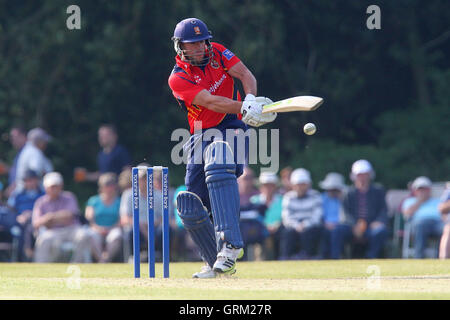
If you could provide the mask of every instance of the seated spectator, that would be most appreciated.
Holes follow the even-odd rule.
[[[343,205],[345,214],[344,222],[338,226],[332,238],[331,257],[336,259],[340,257],[345,243],[351,243],[353,246],[358,245],[364,249],[366,258],[380,258],[387,236],[387,205],[385,199],[385,191],[383,187],[377,184],[371,183],[375,176],[375,172],[370,163],[366,160],[359,160],[353,163],[350,177],[354,184],[345,196],[343,201]]]
[[[441,214],[443,221],[444,225],[443,232],[440,243],[439,258],[446,259],[450,258],[450,182],[447,182],[446,189],[443,194],[441,198],[441,202],[439,206],[439,210]]]
[[[429,178],[422,176],[415,179],[412,185],[412,188],[414,196],[407,199],[403,202],[402,208],[402,212],[406,220],[410,221],[412,225],[412,232],[414,240],[414,257],[420,259],[425,257],[425,250],[429,239],[433,237],[441,237],[443,228],[443,225],[438,208],[440,199],[431,197],[431,189],[432,183]]]
[[[289,191],[293,190],[292,189],[292,186],[290,182],[290,176],[292,172],[293,168],[289,166],[284,168],[280,171],[281,185],[281,186],[279,190],[279,193],[283,195]]]
[[[80,167],[74,169],[74,180],[78,182],[87,181],[97,181],[101,174],[111,172],[119,176],[122,171],[126,169],[131,169],[131,158],[127,149],[122,145],[118,143],[118,135],[117,130],[113,124],[105,124],[100,126],[98,132],[98,141],[101,148],[97,155],[97,171],[93,172],[88,172],[87,169]]]
[[[259,179],[259,189],[260,193],[250,198],[251,203],[259,205],[265,205],[266,209],[264,215],[264,224],[268,232],[268,236],[264,245],[264,253],[265,259],[272,260],[278,260],[279,256],[280,237],[281,225],[282,196],[278,191],[278,186],[279,180],[276,174],[271,172],[261,172]]]
[[[321,220],[323,212],[320,194],[318,191],[311,189],[311,180],[310,173],[302,167],[292,172],[290,179],[293,189],[285,194],[282,201],[282,223],[284,228],[281,233],[280,250],[280,259],[308,259],[313,258],[316,254],[320,239],[322,224]],[[295,250],[300,246],[300,251]]]
[[[17,224],[14,211],[3,201],[3,185],[0,181],[0,242],[10,243],[12,250],[12,254],[5,257],[0,257],[0,261],[14,261],[17,259],[12,256],[18,253],[13,251],[16,249],[14,248],[13,243],[17,245],[19,238],[20,234],[20,230]]]
[[[77,201],[73,193],[67,191],[63,191],[63,179],[60,173],[56,172],[51,172],[44,175],[43,183],[45,190],[45,195],[37,199],[33,208],[32,221],[33,226],[37,233],[35,248],[35,262],[56,262],[60,260],[59,256],[64,242],[73,243],[73,250],[71,262],[91,262],[91,255],[92,249],[90,232],[80,225],[79,218],[80,213]]]
[[[321,246],[321,254],[323,258],[331,258],[331,244],[332,235],[337,229],[339,223],[343,217],[343,208],[342,204],[345,188],[344,179],[342,175],[334,172],[329,172],[326,176],[324,180],[319,183],[320,188],[324,190],[322,194],[323,218],[324,227],[323,230],[323,236]]]
[[[96,261],[101,262],[117,262],[121,260],[122,238],[122,231],[120,227],[120,218],[119,214],[120,202],[120,198],[118,194],[117,176],[113,173],[105,173],[100,176],[98,182],[99,190],[99,194],[89,198],[85,210],[85,218],[89,221],[92,233],[94,248],[93,254]]]
[[[27,132],[24,127],[19,125],[12,127],[9,133],[9,139],[12,145],[16,152],[14,158],[10,167],[5,167],[6,171],[9,172],[8,181],[8,186],[5,191],[5,197],[9,197],[14,190],[16,186],[16,180],[17,162],[20,155],[27,141]]]
[[[50,160],[45,156],[44,152],[46,149],[48,144],[52,137],[46,133],[42,128],[34,128],[27,133],[27,142],[23,148],[17,161],[16,178],[16,187],[20,192],[23,188],[23,180],[25,173],[29,170],[35,171],[40,179],[47,173],[53,171],[53,166]]]
[[[119,194],[123,194],[124,191],[132,188],[132,174],[131,169],[127,168],[122,171],[118,177],[118,180]]]
[[[21,236],[20,236],[18,252],[19,256],[19,261],[31,261],[33,251],[34,243],[33,228],[31,222],[32,213],[34,204],[37,199],[45,194],[44,190],[41,187],[38,175],[33,170],[29,170],[25,173],[24,180],[24,188],[21,192],[17,190],[13,192],[8,200],[8,205],[13,208],[16,214],[16,219],[21,230]]]
[[[255,179],[254,172],[250,167],[246,166],[245,168],[244,166],[243,174],[237,179],[238,183],[240,198],[240,206],[245,206],[249,204],[250,202],[250,198],[255,195],[259,193],[255,185]]]
[[[133,193],[131,185],[128,189],[124,190],[121,196],[119,213],[120,215],[120,221],[121,225],[124,230],[124,236],[129,244],[129,249],[132,250],[133,237],[133,212],[132,201]],[[139,208],[140,240],[140,246],[141,250],[147,247],[147,222],[148,216],[147,209],[145,205],[140,205]],[[146,171],[141,169],[138,173],[139,177],[139,204],[146,203],[147,199],[146,176]],[[138,166],[150,166],[146,163],[142,163]],[[141,260],[145,260],[142,254],[141,256]],[[131,174],[130,179],[131,181]]]
[[[240,229],[244,244],[244,253],[243,260],[248,260],[248,246],[258,244],[261,249],[268,234],[268,232],[265,226],[264,221],[265,212],[267,208],[264,203],[257,203],[250,201],[251,197],[248,201],[244,201],[240,208]],[[245,192],[252,190],[252,186],[246,177],[243,179],[238,179],[239,192]],[[244,193],[242,196],[247,197]],[[260,256],[256,259],[260,260]],[[248,178],[250,175],[246,174]],[[244,186],[240,185],[244,184]]]

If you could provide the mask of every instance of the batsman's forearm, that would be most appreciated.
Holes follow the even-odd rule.
[[[255,96],[257,96],[257,81],[256,79],[251,72],[246,72],[241,80],[241,81],[245,94],[252,94]]]
[[[222,113],[235,114],[239,114],[241,110],[242,104],[242,102],[230,99],[225,97],[219,96],[212,96],[212,97],[211,101],[207,104],[206,105],[207,108],[216,112]]]

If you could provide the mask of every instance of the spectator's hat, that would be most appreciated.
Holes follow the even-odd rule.
[[[341,190],[345,189],[345,185],[343,176],[341,174],[333,172],[329,172],[326,176],[324,180],[319,183],[319,186],[324,190]]]
[[[24,180],[35,178],[38,178],[39,177],[37,173],[33,170],[29,169],[25,172],[23,179]]]
[[[140,178],[142,178],[146,177],[147,173],[147,170],[143,169],[139,169],[138,172],[139,179]],[[143,163],[138,164],[138,167],[151,167],[151,165],[150,164],[146,162],[141,162]]]
[[[62,175],[58,172],[50,172],[45,175],[43,179],[43,186],[46,188],[57,185],[62,185],[63,183],[63,179]]]
[[[51,141],[52,137],[44,130],[41,128],[37,127],[37,128],[32,129],[28,132],[27,137],[28,140],[33,142],[42,141],[48,142]]]
[[[375,171],[374,171],[370,162],[364,159],[359,159],[361,160],[358,160],[353,163],[350,175],[351,180],[354,181],[356,177],[356,175],[364,173],[370,173],[372,180],[375,176]]]
[[[295,169],[292,173],[290,177],[290,180],[291,184],[295,185],[298,184],[306,183],[310,184],[311,182],[311,177],[309,171],[303,168],[298,168],[300,169]]]
[[[279,180],[277,175],[275,173],[267,171],[262,171],[259,177],[259,183],[262,184],[278,184]]]
[[[114,173],[110,172],[102,174],[99,178],[98,183],[98,185],[99,187],[118,184],[117,183],[117,175]]]
[[[432,184],[431,180],[427,177],[423,176],[420,176],[415,179],[412,184],[412,189],[415,190],[419,189],[420,188],[431,188]]]

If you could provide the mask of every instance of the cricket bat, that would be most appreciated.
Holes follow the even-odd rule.
[[[298,96],[278,101],[268,105],[264,105],[262,113],[268,113],[273,112],[278,113],[283,112],[306,111],[312,111],[317,109],[323,102],[323,98],[318,97],[314,96]]]

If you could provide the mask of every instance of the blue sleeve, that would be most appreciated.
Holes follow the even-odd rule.
[[[131,165],[131,158],[129,153],[125,147],[121,146],[120,153],[120,161],[121,169],[122,171],[123,167]]]
[[[95,206],[97,202],[97,196],[92,196],[88,199],[87,204],[87,206],[90,206],[95,207]]]

